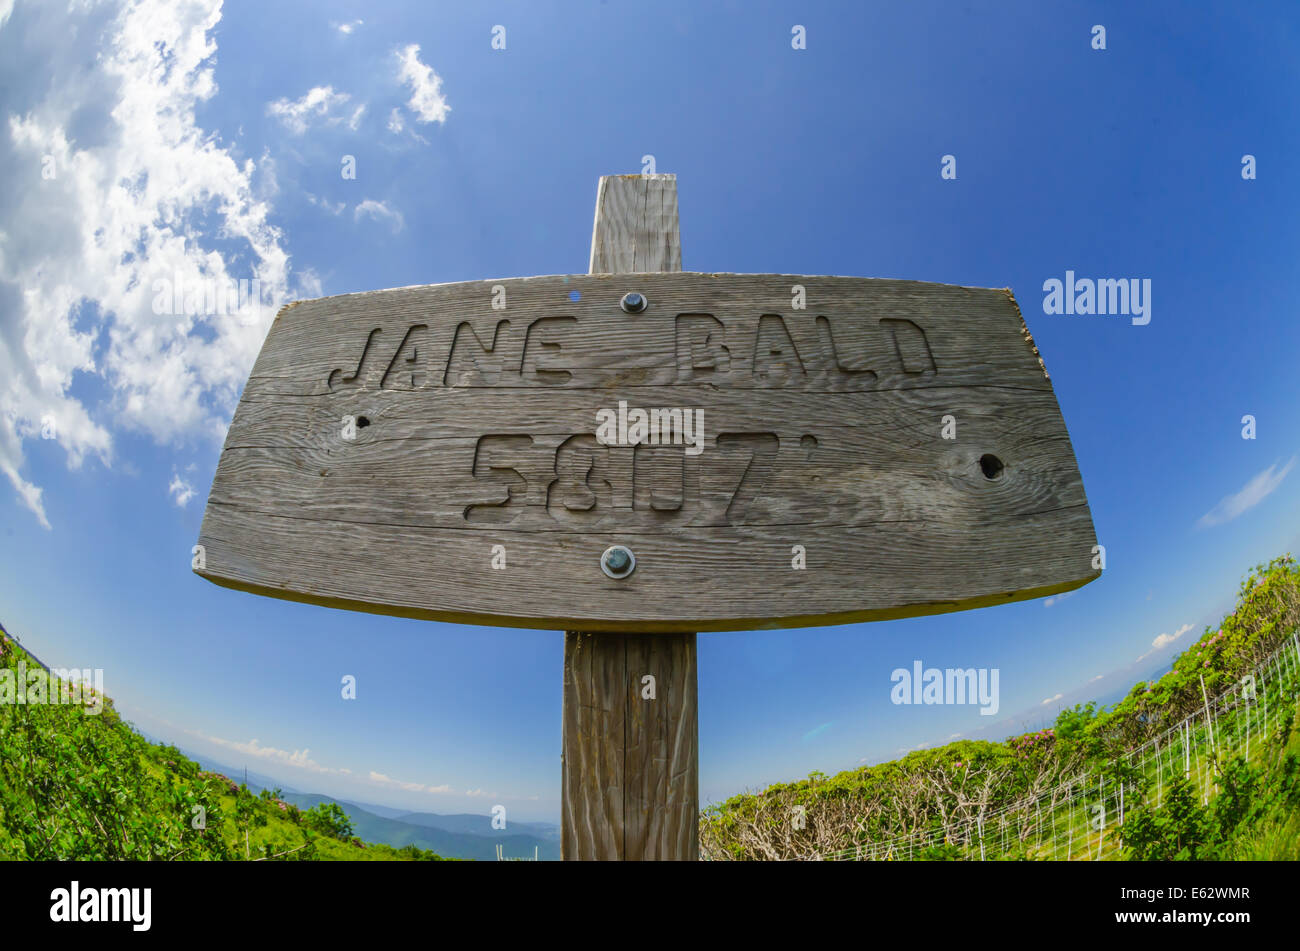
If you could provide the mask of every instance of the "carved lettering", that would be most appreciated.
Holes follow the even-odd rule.
[[[691,513],[697,503],[697,491],[688,501],[687,484],[688,458],[683,447],[667,445],[640,445],[635,447],[634,462],[634,508],[639,511],[651,511],[657,513]]]
[[[378,353],[381,327],[369,332],[354,367],[331,369],[326,382],[331,391],[362,389],[417,390],[441,382],[441,386],[543,385],[606,385],[616,381],[643,385],[657,382],[779,388],[806,385],[847,392],[877,389],[883,373],[892,380],[929,377],[938,370],[925,330],[909,318],[883,318],[873,325],[841,324],[821,314],[813,322],[790,324],[791,318],[762,313],[755,324],[745,317],[720,318],[706,313],[682,313],[675,316],[671,355],[665,363],[653,349],[637,349],[639,337],[632,338],[630,353],[603,352],[597,342],[582,336],[576,316],[543,316],[531,322],[522,336],[513,333],[509,320],[463,320],[453,328],[449,348],[443,331],[436,341],[429,323],[409,324],[387,363]],[[746,333],[752,327],[752,352],[736,358],[737,337]],[[439,365],[435,346],[447,356]],[[645,340],[663,339],[647,333]]]
[[[468,320],[460,323],[457,327],[453,338],[443,382],[448,386],[496,385],[500,380],[506,364],[505,344],[510,324],[509,320],[499,320],[495,325],[491,339],[485,344]]]
[[[682,382],[704,382],[724,384],[728,381],[731,373],[731,355],[726,343],[726,328],[722,321],[712,315],[684,313],[677,316],[675,326],[675,348],[677,379]]]
[[[783,319],[779,315],[765,314],[760,317],[756,335],[752,368],[755,380],[769,386],[781,386],[793,383],[805,383],[806,373],[803,362]]]
[[[547,367],[540,362],[543,357],[559,353],[562,349],[560,341],[550,338],[559,335],[566,326],[570,327],[578,322],[573,316],[542,317],[529,325],[525,337],[520,367],[520,382],[537,382],[554,385],[568,382],[574,375],[567,369]]]
[[[761,494],[771,472],[779,449],[779,440],[776,434],[770,433],[720,433],[715,442],[716,450],[701,457],[708,461],[700,473],[700,495],[706,513],[695,524],[718,526],[742,524],[747,507]]]
[[[350,387],[364,387],[367,378],[362,374],[373,370],[374,359],[368,360],[371,356],[375,340],[382,332],[380,328],[375,328],[368,334],[355,368],[350,371],[339,369],[331,370],[327,378],[327,386],[332,390]]]
[[[381,389],[409,390],[424,387],[430,380],[428,362],[429,356],[427,343],[429,334],[427,325],[419,324],[410,327],[389,364],[380,384]]]
[[[748,507],[761,496],[776,460],[780,442],[775,433],[727,433],[719,436],[715,451],[692,457],[682,445],[605,446],[585,432],[546,446],[537,438],[524,435],[491,435],[478,438],[470,473],[484,491],[462,511],[464,520],[475,525],[506,525],[527,513],[528,519],[513,527],[536,528],[539,516],[569,527],[600,531],[616,524],[625,530],[706,525],[741,525]],[[529,497],[539,491],[539,507]]]
[[[816,325],[820,339],[823,358],[823,374],[829,378],[828,382],[839,383],[847,390],[864,390],[874,388],[878,378],[877,373],[869,368],[856,368],[848,366],[837,348],[830,320],[824,316],[817,316]]]
[[[491,493],[492,501],[468,505],[464,512],[465,521],[473,523],[499,525],[509,523],[515,519],[526,502],[528,487],[528,481],[522,473],[529,470],[527,456],[534,442],[531,437],[524,435],[489,435],[478,438],[470,474],[480,482],[493,484],[500,487]]]
[[[555,456],[555,480],[548,486],[546,509],[550,516],[563,524],[590,528],[614,510],[617,488],[626,479],[620,479],[618,460],[630,456],[631,448],[610,447],[599,444],[591,433],[569,436],[557,449]]]
[[[924,330],[911,320],[889,318],[881,320],[881,325],[890,332],[901,372],[908,376],[919,376],[937,373],[937,365]]]

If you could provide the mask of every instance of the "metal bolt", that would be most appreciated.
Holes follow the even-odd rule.
[[[637,292],[629,292],[622,297],[620,304],[621,308],[626,312],[632,314],[643,312],[648,307],[648,302],[644,295]]]
[[[604,551],[601,558],[601,569],[609,577],[616,579],[624,578],[631,574],[635,568],[635,557],[629,549],[623,546],[612,546]]]

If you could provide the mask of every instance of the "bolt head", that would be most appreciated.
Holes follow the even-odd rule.
[[[623,296],[620,305],[623,310],[628,313],[639,313],[644,311],[648,307],[648,302],[644,295],[637,292],[629,292]]]
[[[611,546],[602,554],[601,567],[606,576],[617,579],[626,577],[631,574],[635,567],[635,559],[632,552],[624,546]]]

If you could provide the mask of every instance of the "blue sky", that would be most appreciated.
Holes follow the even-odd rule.
[[[1295,281],[1298,16],[1288,5],[955,3],[320,3],[108,2],[79,6],[0,1],[0,321],[0,620],[51,665],[105,668],[105,688],[144,730],[216,759],[276,776],[295,788],[437,812],[484,812],[501,802],[520,820],[558,818],[562,636],[351,614],[228,591],[194,576],[189,561],[226,425],[267,326],[153,315],[152,281],[178,273],[257,277],[280,299],[460,280],[586,271],[597,177],[643,171],[643,155],[678,178],[684,269],[877,276],[1013,289],[1051,375],[1074,445],[1108,568],[1101,579],[1069,596],[924,619],[786,631],[700,635],[700,799],[880,760],[960,735],[994,739],[1048,722],[1063,704],[1111,693],[1156,670],[1227,609],[1248,567],[1298,547]],[[928,666],[999,668],[1001,710],[892,705],[890,672],[920,659]],[[1077,276],[1151,280],[1151,322],[1043,313],[1044,280]],[[355,675],[359,699],[342,701],[338,683]],[[940,178],[941,156],[956,156],[957,179]],[[793,25],[806,27],[807,49],[791,49]],[[1092,49],[1093,25],[1106,26],[1106,50]],[[1257,439],[1241,438],[1245,414],[1256,417]],[[1256,156],[1257,179],[1242,179],[1245,154]],[[493,26],[505,26],[506,49],[492,49]]]

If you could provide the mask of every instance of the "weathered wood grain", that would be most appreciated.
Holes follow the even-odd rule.
[[[565,860],[698,860],[698,737],[696,639],[694,634],[665,635],[570,632],[565,635],[562,804],[562,855]],[[649,696],[648,676],[653,678],[654,697]]]
[[[624,635],[570,631],[565,634],[562,731],[562,800],[561,849],[564,860],[615,860],[624,857],[626,714],[630,703]]]
[[[589,269],[590,273],[612,273],[681,271],[681,258],[676,179],[673,174],[638,175],[604,176],[599,180]]]
[[[209,502],[255,510],[269,497],[299,518],[466,529],[493,522],[516,532],[569,532],[580,529],[655,533],[713,526],[817,525],[864,526],[884,518],[937,522],[985,519],[1087,502],[1079,482],[1062,482],[1054,468],[1070,446],[1052,395],[961,389],[925,401],[914,390],[881,393],[865,409],[843,394],[823,396],[821,414],[846,423],[836,426],[810,424],[806,433],[782,432],[789,420],[788,400],[764,391],[710,395],[705,423],[722,434],[774,434],[746,439],[714,434],[698,457],[674,447],[600,447],[572,435],[590,426],[590,403],[577,393],[559,393],[546,410],[517,407],[518,400],[487,390],[465,411],[452,390],[413,406],[401,400],[369,411],[369,424],[343,452],[338,411],[321,405],[268,402],[244,406],[245,423],[259,418],[258,434],[226,442],[227,478],[214,488]],[[741,509],[729,496],[766,442],[770,457],[762,488]],[[605,484],[589,509],[576,508],[573,471],[577,463],[597,465]],[[515,490],[508,494],[506,483],[464,477],[479,464],[510,465]],[[978,469],[978,458],[987,451],[1008,462],[1002,477],[990,484]],[[936,438],[943,411],[955,412],[961,420],[958,440]],[[510,430],[480,444],[478,432],[492,418],[511,418]],[[644,501],[649,490],[673,493],[674,510],[654,509]],[[646,391],[648,405],[670,405],[679,395],[667,387]],[[384,473],[385,492],[370,492],[377,470]]]
[[[624,763],[624,860],[698,860],[698,739],[697,650],[696,635],[596,634],[592,640],[624,639],[626,674],[631,686],[625,718],[626,749]],[[651,685],[646,676],[653,677],[654,698],[647,697]]]
[[[245,590],[412,617],[580,630],[685,632],[869,620],[961,609],[1068,590],[1094,579],[1092,518],[1065,425],[1042,364],[1007,291],[840,277],[659,273],[562,276],[407,288],[302,302],[277,317],[239,404],[212,488],[200,543],[206,547],[205,578]],[[702,452],[695,456],[678,447],[596,445],[596,412],[628,406],[703,412]],[[639,563],[633,577],[614,583],[599,570],[599,553],[615,542],[633,548]],[[617,303],[631,289],[648,296],[645,313],[626,315]],[[505,548],[506,569],[490,568],[494,545]],[[987,455],[1004,468],[991,480],[980,465]],[[807,568],[792,568],[796,544],[805,549]],[[944,417],[953,417],[956,439],[942,438]],[[793,308],[795,284],[806,294],[806,310]],[[942,574],[915,571],[917,565],[942,565]],[[365,422],[346,437],[344,419]],[[610,237],[609,247],[644,244]]]
[[[563,704],[562,807],[562,857],[567,860],[698,860],[698,756],[696,634],[599,633],[571,631],[566,632]],[[626,194],[625,179],[601,179],[592,252],[593,271],[606,234],[629,234],[650,247],[672,249],[666,257],[652,260],[652,266],[674,270],[680,267],[675,180],[655,188],[659,199],[651,205],[606,205],[607,188],[613,180],[616,195]],[[636,257],[613,255],[601,265],[621,270],[635,270]],[[671,219],[661,212],[671,205]]]
[[[1075,546],[1089,554],[1094,535],[1083,507],[1022,514],[993,521],[885,521],[863,528],[788,525],[746,529],[710,528],[684,543],[676,533],[639,534],[635,542],[637,570],[621,582],[605,577],[597,563],[605,547],[630,541],[625,533],[509,533],[502,529],[451,530],[297,518],[291,514],[264,515],[253,526],[229,505],[211,505],[202,538],[209,566],[222,565],[222,574],[198,572],[218,583],[261,594],[333,607],[463,623],[556,629],[684,631],[694,624],[708,631],[785,628],[928,615],[1051,595],[1078,587],[1066,569],[1089,572],[1066,558]],[[557,557],[588,567],[584,602],[557,603],[552,579]],[[806,548],[807,570],[791,570],[793,545]],[[504,544],[507,569],[492,570],[492,546]],[[283,552],[292,554],[293,566],[275,567]]]

